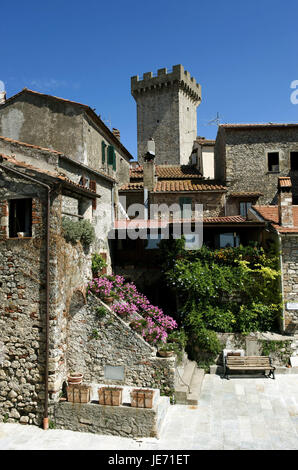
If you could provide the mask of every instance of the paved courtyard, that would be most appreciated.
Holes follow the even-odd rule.
[[[195,407],[180,405],[171,406],[163,426],[160,439],[146,438],[137,440],[110,436],[105,436],[54,429],[46,431],[34,426],[0,423],[0,450],[14,450],[31,449],[40,450],[73,449],[96,450],[163,450],[167,449],[178,450],[236,450],[240,449],[255,450],[298,450],[298,375],[277,375],[276,380],[260,378],[233,378],[229,381],[221,379],[218,375],[205,375],[199,405]]]

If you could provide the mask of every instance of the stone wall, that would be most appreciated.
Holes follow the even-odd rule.
[[[225,195],[223,192],[209,191],[192,191],[194,192],[182,193],[177,192],[173,193],[150,193],[150,204],[159,204],[157,205],[166,204],[169,208],[173,204],[179,204],[179,199],[182,197],[188,197],[192,199],[192,211],[196,210],[195,209],[195,204],[203,204],[204,217],[213,217],[223,215],[224,207],[224,201]]]
[[[158,388],[168,395],[172,393],[175,381],[175,359],[157,357],[155,348],[150,346],[143,338],[130,328],[128,324],[107,308],[107,313],[102,319],[98,319],[96,315],[97,308],[101,305],[100,301],[92,296],[88,296],[88,303],[70,310],[70,317],[68,326],[67,360],[69,371],[74,370],[84,374],[84,379],[88,382],[128,385],[143,387]],[[118,380],[108,379],[105,371],[105,366],[120,367],[119,371],[120,375]]]
[[[264,194],[258,201],[258,204],[277,204],[277,182],[279,176],[288,176],[290,172],[290,151],[298,151],[298,128],[293,127],[283,128],[275,128],[269,126],[265,128],[219,128],[215,148],[215,178],[226,182],[229,192],[260,192]],[[267,152],[279,152],[279,172],[272,172],[268,171]]]
[[[45,258],[45,214],[46,209],[45,190],[29,181],[3,173],[0,178],[5,184],[0,186],[1,235],[0,240],[0,325],[2,346],[0,372],[0,420],[12,421],[17,420],[24,423],[41,424],[44,405],[45,336],[46,332],[45,315],[45,289],[46,285]],[[54,192],[51,199],[50,226],[50,322],[49,342],[50,346],[49,373],[49,390],[51,395],[59,393],[66,374],[65,354],[66,350],[66,316],[75,291],[79,288],[84,290],[87,278],[91,276],[91,263],[80,244],[73,246],[67,243],[61,235],[61,217],[62,195]],[[24,238],[8,238],[8,200],[14,196],[32,198],[32,236]]]
[[[284,330],[290,332],[298,330],[298,238],[297,234],[282,234],[281,239],[282,273],[282,275],[284,310]]]

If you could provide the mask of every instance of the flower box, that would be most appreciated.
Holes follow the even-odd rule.
[[[133,389],[131,392],[131,405],[132,407],[141,408],[152,408],[153,406],[153,402],[154,390],[152,390],[146,389],[148,390],[140,389]]]
[[[122,403],[122,388],[112,387],[102,387],[98,389],[99,403],[101,405],[120,406]]]
[[[158,352],[159,356],[164,357],[170,357],[174,356],[174,351],[168,350],[158,350]]]
[[[83,385],[79,384],[81,385],[69,385],[67,388],[67,399],[69,402],[78,403],[89,403],[90,399],[91,386]]]

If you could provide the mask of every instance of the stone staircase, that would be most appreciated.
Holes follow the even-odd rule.
[[[199,400],[201,389],[202,384],[205,373],[203,369],[199,369],[195,361],[190,361],[185,353],[183,359],[176,369],[175,397],[177,405],[178,404],[197,405]]]

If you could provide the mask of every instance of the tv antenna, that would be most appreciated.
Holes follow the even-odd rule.
[[[218,111],[216,117],[207,123],[209,125],[215,125],[219,126],[221,122],[222,118],[219,114]]]

